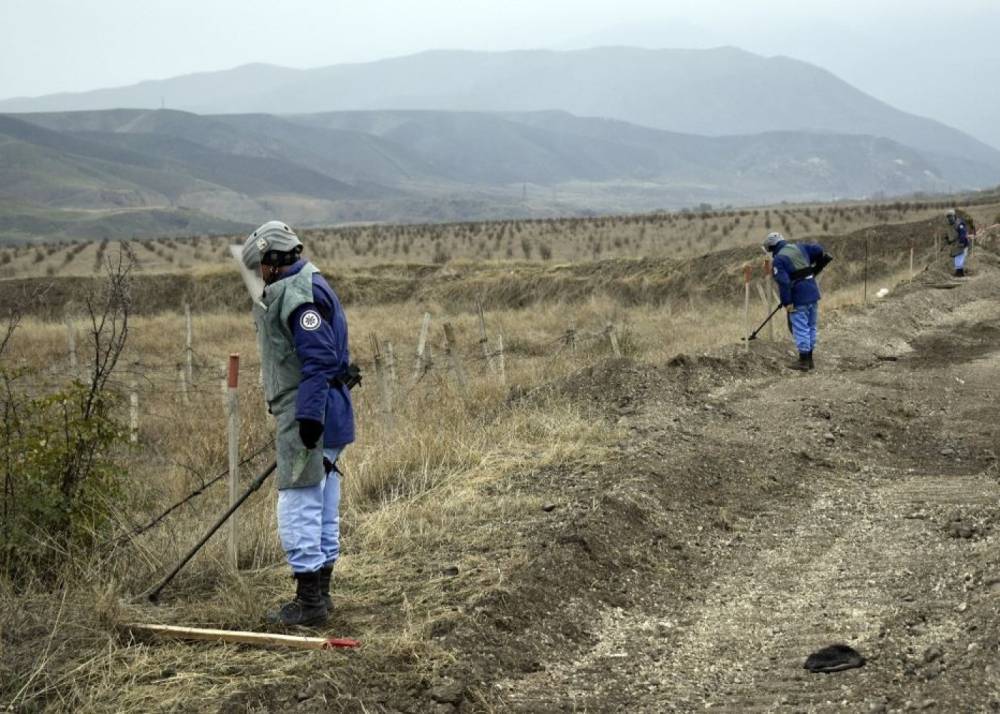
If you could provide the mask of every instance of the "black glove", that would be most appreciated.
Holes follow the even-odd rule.
[[[324,432],[324,425],[320,422],[308,419],[303,419],[298,421],[300,438],[304,446],[308,449],[312,449],[316,447]]]

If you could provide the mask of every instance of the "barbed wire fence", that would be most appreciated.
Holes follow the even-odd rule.
[[[127,351],[107,380],[106,387],[120,397],[127,412],[128,440],[132,447],[187,472],[195,484],[189,491],[140,523],[121,521],[117,532],[99,544],[109,552],[165,524],[170,518],[229,477],[232,492],[233,468],[214,470],[209,474],[176,458],[171,448],[155,438],[162,428],[178,422],[177,409],[197,409],[218,398],[221,412],[232,429],[226,363],[220,357],[197,348],[190,306],[185,304],[180,312],[183,317],[182,343],[173,352],[141,355]],[[393,430],[404,406],[419,393],[430,394],[449,387],[467,402],[473,380],[482,379],[504,388],[508,382],[511,355],[501,329],[490,331],[486,311],[481,303],[477,305],[478,340],[462,344],[452,323],[445,321],[438,326],[430,312],[424,314],[417,337],[412,373],[401,363],[392,340],[382,340],[373,332],[369,334],[370,354],[358,362],[374,381],[373,406],[380,427],[387,433]],[[29,395],[49,394],[73,380],[86,381],[91,367],[80,346],[87,344],[78,332],[77,322],[67,313],[62,321],[66,334],[66,358],[41,366],[12,372],[10,382]],[[621,358],[622,327],[609,323],[598,329],[584,330],[571,323],[563,332],[533,344],[531,358],[543,357],[548,364],[605,344],[609,354]],[[238,368],[245,384],[263,399],[263,376],[259,359],[240,359]],[[274,438],[270,438],[238,459],[236,467],[251,467],[274,449]],[[199,410],[200,418],[211,418]]]
[[[218,398],[231,433],[234,419],[230,399],[232,384],[228,385],[226,361],[196,348],[190,305],[183,305],[183,341],[173,353],[154,356],[129,354],[119,363],[106,384],[128,403],[129,442],[188,472],[197,482],[193,489],[141,524],[129,524],[103,543],[109,548],[138,537],[166,522],[175,513],[227,478],[236,478],[232,467],[209,476],[176,460],[154,440],[144,437],[141,423],[169,424],[177,421],[177,413],[159,412],[153,405],[164,405],[164,398],[184,407]],[[394,431],[403,409],[418,393],[450,388],[466,401],[470,398],[472,379],[486,380],[505,389],[508,385],[511,354],[507,337],[502,329],[490,329],[483,303],[476,305],[476,342],[461,344],[453,324],[445,320],[437,330],[434,316],[429,311],[422,314],[412,355],[412,371],[402,364],[395,344],[369,332],[370,358],[358,361],[374,380],[373,410],[384,433]],[[574,360],[605,345],[605,355],[621,358],[625,351],[621,345],[628,328],[610,322],[594,329],[582,329],[571,319],[564,330],[531,344],[531,358],[541,358],[546,367],[563,359]],[[68,380],[85,379],[89,366],[79,353],[75,321],[66,316],[66,361],[14,374],[8,378],[23,389],[40,393],[56,389]],[[740,324],[749,325],[753,284],[759,301],[758,309],[768,314],[776,300],[769,260],[763,260],[758,274],[756,262],[744,264],[736,274],[743,286]],[[259,359],[240,359],[238,369],[247,383],[263,397],[263,376]],[[252,465],[274,449],[273,437],[235,462],[236,468]],[[914,273],[912,244],[907,249],[911,278]],[[772,322],[767,337],[770,342],[776,338]]]

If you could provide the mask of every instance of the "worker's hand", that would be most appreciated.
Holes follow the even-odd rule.
[[[794,304],[789,304],[785,306],[785,308],[788,315],[792,314],[796,312],[796,309]]]
[[[313,420],[307,419],[299,420],[299,430],[300,438],[304,446],[308,449],[312,449],[316,447],[323,434],[324,428],[323,423]]]

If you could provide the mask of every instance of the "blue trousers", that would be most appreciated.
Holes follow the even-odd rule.
[[[799,353],[810,353],[814,350],[817,340],[818,308],[818,302],[795,306],[795,311],[789,315],[790,328]]]
[[[307,487],[282,489],[278,491],[277,515],[279,536],[289,565],[294,573],[313,572],[327,565],[333,565],[339,555],[339,507],[341,491],[340,474],[334,469],[318,484]],[[323,449],[325,458],[335,464],[342,448]]]
[[[954,257],[954,266],[955,270],[960,270],[964,269],[965,262],[968,252],[968,247],[963,252],[955,256]]]

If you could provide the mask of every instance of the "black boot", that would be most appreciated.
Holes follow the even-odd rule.
[[[791,369],[799,371],[808,371],[811,367],[810,353],[800,352],[798,361],[790,364],[787,366]]]
[[[320,585],[320,594],[325,606],[329,612],[332,610],[332,599],[330,593],[330,587],[333,568],[333,564],[322,567],[319,571]]]
[[[813,370],[815,367],[813,360],[813,352],[811,351],[806,354],[806,360],[807,366],[809,370]]]
[[[954,275],[956,277],[965,277],[965,273],[964,269],[956,269]]]
[[[269,613],[267,618],[269,623],[287,626],[309,626],[321,624],[327,620],[328,612],[320,591],[320,570],[309,573],[295,573],[294,577],[297,582],[297,589],[295,599],[284,604],[279,610]]]

